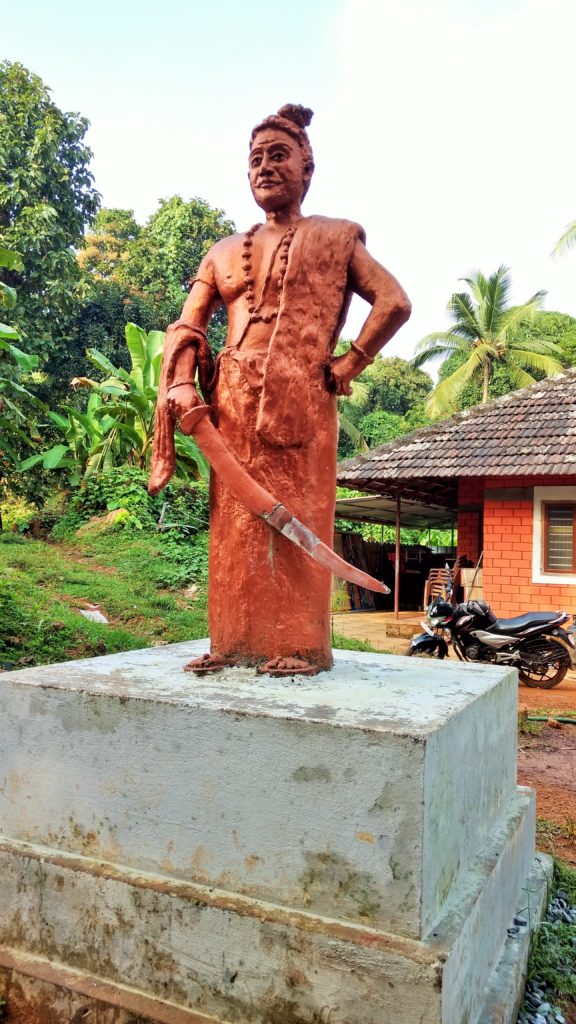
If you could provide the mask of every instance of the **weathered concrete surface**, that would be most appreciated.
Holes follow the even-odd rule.
[[[0,753],[0,962],[16,993],[26,975],[31,1007],[41,984],[59,988],[57,1016],[37,1024],[66,1024],[83,1007],[62,1002],[69,991],[83,996],[92,984],[97,1024],[125,1024],[125,1011],[161,1024],[214,1021],[232,1024],[478,1024],[490,975],[505,948],[506,934],[533,857],[534,795],[515,786],[516,678],[502,669],[337,652],[335,670],[313,679],[257,679],[251,671],[229,670],[217,679],[192,679],[181,666],[207,645],[194,643],[4,674],[0,681],[0,710],[4,732]],[[134,1009],[139,998],[157,1001],[147,1011]]]
[[[518,845],[530,846],[533,809],[532,793],[523,790],[513,813],[476,859],[464,893],[453,892],[449,909],[425,941],[417,941],[221,892],[191,883],[149,874],[27,844],[3,841],[0,848],[0,964],[7,950],[21,949],[119,985],[143,989],[151,996],[228,1021],[286,1024],[378,1024],[390,1020],[411,1024],[469,1024],[481,1007],[488,976],[505,942],[517,896]],[[506,918],[502,910],[512,893],[512,908]]]
[[[60,965],[55,965],[45,958],[37,957],[0,946],[0,992],[6,1000],[10,1024],[228,1024],[213,1017],[180,1007],[166,1000],[153,997],[127,986],[117,985],[89,974]]]
[[[519,1010],[523,999],[531,937],[538,926],[547,906],[550,882],[553,874],[553,858],[539,852],[534,859],[530,873],[521,889],[515,915],[528,923],[519,928],[518,934],[507,937],[500,957],[491,974],[483,1007],[478,1024],[516,1024]]]
[[[0,760],[0,829],[5,835],[210,885],[417,938],[423,935],[467,872],[479,846],[505,812],[515,794],[515,745],[507,740],[516,705],[516,682],[512,671],[337,651],[334,671],[309,679],[262,679],[249,670],[227,670],[217,679],[195,679],[182,672],[183,664],[204,647],[199,642],[3,674],[0,690],[0,713],[5,731]]]

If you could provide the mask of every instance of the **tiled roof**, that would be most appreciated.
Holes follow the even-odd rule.
[[[456,414],[450,418],[414,432],[341,463],[338,468],[338,483],[346,487],[367,490],[381,490],[386,481],[432,478],[450,480],[461,476],[546,475],[576,474],[576,367],[566,372],[487,403]]]

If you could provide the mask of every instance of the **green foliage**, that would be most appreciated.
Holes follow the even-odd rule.
[[[158,568],[156,572],[156,583],[159,587],[169,589],[177,589],[185,586],[192,581],[205,584],[208,578],[208,549],[209,539],[208,530],[198,533],[184,544],[181,538],[172,536],[165,539],[162,545],[163,556],[167,560],[164,568]]]
[[[351,650],[363,652],[381,653],[391,653],[374,648],[368,641],[366,641],[338,634],[333,634],[331,639],[332,647],[336,649]]]
[[[86,295],[76,319],[77,336],[88,346],[95,346],[111,359],[128,368],[123,360],[121,339],[125,324],[134,320],[149,330],[155,327],[165,327],[179,316],[189,288],[202,259],[212,245],[235,230],[233,223],[203,200],[196,198],[187,203],[177,195],[163,201],[144,227],[138,226],[131,210],[102,209],[94,220],[93,231],[85,236],[78,258],[86,288]],[[213,318],[207,331],[213,351],[218,351],[224,343],[227,323],[225,310],[221,308]]]
[[[54,543],[24,539],[18,534],[3,534],[0,539],[0,660],[4,667],[19,667],[31,664],[41,664],[141,648],[152,644],[177,642],[206,636],[207,630],[204,590],[196,585],[193,593],[169,594],[159,587],[171,564],[171,556],[164,553],[164,535],[127,532],[69,540],[64,550]],[[86,602],[97,604],[109,620],[109,625],[91,622],[78,613]],[[192,545],[200,551],[205,541],[197,534]],[[182,571],[179,578],[188,584],[194,581]]]
[[[87,479],[82,487],[73,492],[68,508],[54,529],[53,534],[55,539],[69,538],[81,526],[94,517],[101,517],[112,510],[125,509],[130,516],[119,524],[123,528],[129,527],[141,530],[156,530],[159,525],[170,534],[171,538],[192,535],[206,528],[208,521],[208,496],[206,486],[200,483],[192,485],[171,481],[163,491],[161,496],[150,496],[146,488],[147,474],[137,467],[121,466],[104,473],[94,474]]]
[[[91,279],[114,280],[120,282],[124,279],[124,265],[129,257],[130,245],[138,236],[141,230],[135,219],[132,210],[104,208],[97,213],[93,221],[92,231],[84,236],[82,246],[77,255],[78,262],[82,270],[89,275]]]
[[[93,187],[88,167],[92,154],[83,141],[88,125],[87,120],[74,113],[64,113],[54,104],[44,83],[20,64],[4,61],[0,66],[0,244],[21,254],[22,264],[9,269],[7,284],[18,289],[17,326],[29,352],[39,355],[53,373],[69,339],[69,331],[79,297],[80,272],[72,249],[81,241],[85,225],[98,209],[99,197]]]
[[[556,244],[553,251],[554,256],[563,254],[576,245],[576,220],[567,225],[563,233]]]
[[[351,457],[367,448],[379,445],[430,422],[424,410],[424,403],[433,386],[430,376],[399,357],[379,357],[361,373],[353,384],[354,392],[352,398],[339,400],[340,428],[338,455],[340,460]],[[343,342],[340,346],[343,352],[346,346]]]
[[[36,356],[27,355],[12,342],[19,339],[18,332],[11,326],[0,323],[0,489],[4,491],[13,479],[15,471],[19,465],[22,450],[34,445],[39,439],[37,424],[38,414],[46,408],[25,386],[28,380],[34,380],[38,360]],[[0,266],[7,270],[20,268],[22,264],[20,253],[0,247]],[[0,294],[0,304],[11,310],[16,304],[16,291],[3,285]]]
[[[409,362],[398,357],[382,357],[377,359],[360,375],[368,390],[368,397],[363,410],[366,414],[378,410],[403,417],[417,406],[422,405],[432,390],[433,384],[429,374],[415,367]]]
[[[88,350],[88,358],[104,375],[104,380],[99,382],[90,378],[74,378],[71,383],[78,388],[86,388],[90,392],[85,412],[66,406],[61,409],[66,415],[50,412],[49,416],[66,441],[23,461],[19,469],[25,471],[41,463],[44,469],[67,470],[72,486],[96,473],[110,470],[115,466],[127,464],[144,468],[149,464],[154,436],[154,423],[159,384],[164,333],[156,331],[146,332],[130,322],[124,330],[131,363],[130,372],[113,365],[99,350]],[[176,476],[186,479],[208,478],[208,465],[193,438],[176,433]]]
[[[528,968],[528,980],[536,978],[547,986],[546,990],[552,999],[564,996],[576,997],[576,926],[559,921],[553,922],[545,920],[539,925],[532,943]],[[576,871],[556,860],[551,892],[551,897],[559,890],[564,892],[569,903],[576,904]]]
[[[409,432],[410,428],[404,417],[400,415],[387,412],[381,409],[377,409],[360,418],[359,428],[370,448],[382,445],[395,438]]]
[[[214,209],[202,199],[196,198],[186,203],[179,195],[161,201],[158,209],[131,244],[123,278],[138,290],[152,299],[159,323],[165,325],[178,317],[190,284],[204,256],[216,241],[234,232],[234,224],[226,219],[223,211]]]
[[[419,343],[413,365],[417,367],[431,360],[439,358],[445,359],[452,355],[459,358],[460,365],[441,380],[432,393],[426,405],[427,412],[434,417],[448,415],[460,408],[467,386],[477,380],[481,381],[483,403],[490,397],[490,380],[497,364],[503,365],[513,388],[520,388],[535,382],[534,373],[548,375],[561,371],[561,351],[552,342],[536,338],[524,339],[517,334],[519,326],[533,321],[544,297],[545,292],[538,292],[521,306],[511,307],[507,305],[511,284],[509,269],[501,265],[488,279],[479,270],[465,280],[469,291],[453,294],[448,305],[448,314],[454,325],[450,331],[430,334]]]
[[[545,343],[550,343],[558,348],[558,358],[567,365],[574,365],[576,361],[576,319],[566,314],[547,311],[540,311],[535,314],[533,321],[519,324],[514,331],[514,339],[527,345]],[[505,361],[493,365],[488,390],[489,400],[508,394],[515,389],[514,382]],[[460,409],[466,409],[482,402],[482,380],[471,378],[461,391],[458,404]],[[466,363],[467,353],[458,351],[449,356],[440,368],[439,378],[442,382]],[[542,380],[546,375],[543,370],[533,369],[531,374],[535,380]]]
[[[130,370],[130,358],[125,342],[125,327],[130,322],[138,323],[148,332],[160,324],[152,303],[146,296],[137,294],[114,279],[103,279],[87,275],[85,296],[76,315],[73,340],[70,346],[65,370],[68,380],[72,376],[89,376],[92,367],[85,354],[86,350],[97,349],[116,366],[126,370]]]
[[[576,318],[569,315],[553,311],[541,311],[535,314],[533,322],[519,325],[515,333],[516,337],[526,342],[532,339],[549,342],[557,345],[561,353],[561,358],[564,363],[571,366],[576,365]],[[534,376],[540,378],[535,372]]]
[[[6,531],[14,530],[20,532],[25,532],[28,528],[31,521],[39,514],[36,506],[23,496],[9,494],[0,504],[0,520],[2,524],[2,529]]]

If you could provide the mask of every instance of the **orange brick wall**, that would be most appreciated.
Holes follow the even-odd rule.
[[[525,501],[486,500],[484,506],[484,539],[483,588],[484,596],[499,617],[509,617],[529,611],[548,611],[563,608],[569,611],[576,611],[576,586],[532,583],[532,568],[533,502],[531,498]],[[576,485],[576,477],[532,477],[486,478],[485,488],[523,487],[565,485]],[[460,535],[457,543],[460,551]]]
[[[458,531],[457,554],[461,556],[467,556],[475,565],[480,553],[481,524],[482,512],[458,511]],[[459,478],[458,506],[477,505],[482,506],[484,495],[484,478]]]

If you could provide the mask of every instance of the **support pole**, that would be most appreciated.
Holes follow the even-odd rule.
[[[401,499],[397,495],[396,504],[396,527],[395,550],[395,569],[394,592],[394,611],[396,619],[399,619],[399,595],[400,573],[400,523]]]

